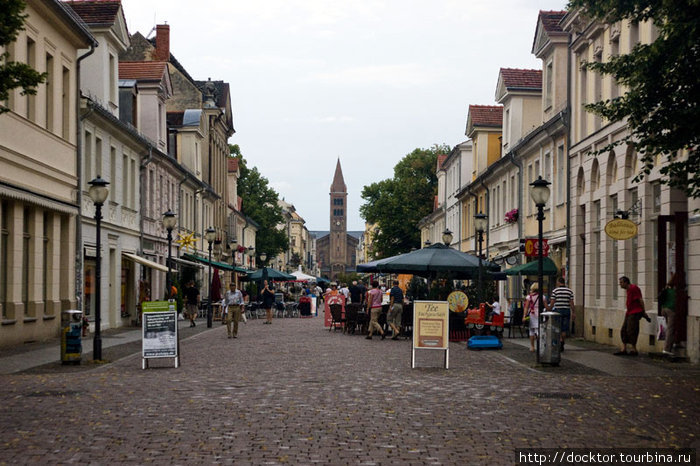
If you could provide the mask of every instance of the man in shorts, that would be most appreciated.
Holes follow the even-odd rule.
[[[387,321],[388,325],[392,328],[392,334],[393,332],[392,340],[398,340],[400,332],[401,322],[403,310],[403,303],[404,297],[402,289],[399,286],[399,282],[395,279],[393,282],[393,286],[390,291],[390,300]]]
[[[622,349],[614,354],[621,356],[627,355],[632,356],[639,355],[636,346],[639,333],[639,323],[642,318],[650,320],[646,313],[641,291],[637,285],[631,283],[629,277],[623,276],[619,280],[619,284],[621,288],[626,290],[626,314],[621,328],[621,332]],[[626,349],[630,347],[629,351]]]
[[[190,327],[196,327],[195,320],[196,319],[200,303],[200,294],[198,289],[197,289],[193,280],[190,280],[187,285],[184,291],[185,297],[186,312],[190,320]]]
[[[561,326],[560,351],[564,351],[564,347],[566,336],[570,333],[571,321],[573,318],[572,310],[574,309],[574,294],[572,290],[566,286],[566,282],[563,277],[559,277],[557,281],[557,287],[553,290],[548,310],[553,310],[561,315]]]

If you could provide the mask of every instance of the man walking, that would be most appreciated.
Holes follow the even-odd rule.
[[[614,354],[617,355],[627,355],[634,356],[638,355],[636,344],[639,333],[639,322],[642,317],[649,319],[645,313],[645,309],[640,288],[636,285],[631,283],[628,277],[622,276],[619,280],[619,284],[621,288],[626,290],[626,312],[621,331],[622,349]],[[631,351],[626,351],[629,345]]]
[[[564,351],[565,340],[570,331],[571,322],[574,318],[572,311],[574,308],[574,294],[572,290],[566,286],[566,280],[561,276],[557,281],[557,286],[552,292],[552,298],[549,303],[548,310],[553,310],[561,315],[561,328],[560,351]]]
[[[195,286],[195,282],[192,280],[190,280],[187,285],[184,291],[186,302],[186,311],[190,320],[190,327],[196,327],[195,320],[197,315],[200,304],[200,295],[199,291]]]
[[[228,338],[237,338],[239,323],[241,316],[242,305],[245,303],[241,291],[236,289],[235,282],[231,282],[229,289],[226,292],[224,298],[224,305],[226,309],[226,314],[227,316],[226,321],[228,336]],[[232,322],[233,324],[233,332],[231,326]]]
[[[393,335],[391,340],[398,340],[400,332],[401,322],[403,310],[403,303],[404,297],[402,289],[399,286],[398,280],[393,280],[393,286],[390,291],[390,297],[389,310],[387,318],[387,321],[392,330]]]

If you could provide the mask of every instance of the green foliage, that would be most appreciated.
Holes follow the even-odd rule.
[[[7,45],[15,41],[19,32],[24,29],[24,22],[27,16],[23,12],[26,6],[24,0],[0,0],[0,46],[5,50],[0,56],[0,102],[8,100],[10,91],[17,88],[22,88],[22,95],[29,94],[36,95],[36,87],[47,79],[47,73],[40,73],[33,69],[27,64],[9,61],[10,54],[7,50]],[[0,105],[0,114],[10,111],[7,107]]]
[[[417,276],[413,276],[408,285],[407,290],[407,295],[410,299],[417,300],[424,300],[428,298],[428,286],[426,280],[422,278]]]
[[[401,160],[394,168],[394,177],[374,183],[363,188],[362,197],[365,202],[360,208],[361,215],[367,222],[378,225],[378,231],[372,241],[372,251],[377,258],[386,257],[409,251],[420,246],[420,232],[416,226],[421,219],[432,212],[437,186],[436,167],[438,154],[449,154],[450,148],[445,145],[435,145],[429,149],[416,149]]]
[[[354,280],[360,280],[360,276],[356,272],[352,272],[350,273],[339,273],[337,276],[337,280],[336,280],[340,285],[340,283],[344,283],[348,285],[349,286],[352,282]]]
[[[700,143],[700,40],[700,2],[692,0],[571,0],[568,8],[580,8],[590,17],[606,23],[612,23],[625,19],[635,22],[651,20],[658,29],[659,36],[652,44],[637,44],[631,53],[612,57],[602,63],[586,63],[587,68],[612,77],[629,90],[621,97],[587,105],[587,109],[611,121],[627,120],[631,133],[621,141],[602,147],[595,154],[607,153],[618,144],[632,144],[641,156],[642,165],[634,181],[640,181],[654,169],[657,155],[665,159],[661,171],[663,182],[684,191],[689,197],[700,198],[700,159],[697,148]]]
[[[290,265],[296,270],[298,267],[302,262],[302,258],[300,254],[296,252],[295,252],[291,255],[290,260]]]
[[[231,153],[239,159],[241,176],[238,182],[238,194],[242,199],[242,205],[243,213],[257,223],[260,227],[256,234],[256,254],[266,253],[268,258],[274,257],[289,249],[289,242],[285,231],[277,229],[277,225],[283,222],[282,210],[278,203],[279,197],[276,191],[269,186],[269,181],[258,171],[257,167],[248,168],[246,161],[242,156],[238,145],[229,145]]]

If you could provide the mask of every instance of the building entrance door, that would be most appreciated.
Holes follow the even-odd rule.
[[[677,212],[672,215],[659,215],[657,226],[657,258],[658,262],[657,289],[659,293],[665,287],[672,274],[676,273],[681,278],[679,290],[676,300],[674,339],[676,343],[685,342],[687,337],[688,296],[686,290],[686,266],[685,262],[686,252],[687,230],[688,212]],[[659,303],[659,315],[661,312],[661,303]]]

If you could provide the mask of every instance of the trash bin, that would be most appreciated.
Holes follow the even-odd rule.
[[[63,310],[61,316],[61,360],[62,364],[80,364],[82,355],[82,342],[81,338],[82,322],[82,311],[78,310]]]
[[[560,345],[561,323],[561,315],[557,312],[542,312],[542,320],[540,324],[539,348],[540,364],[559,365],[560,361]]]

